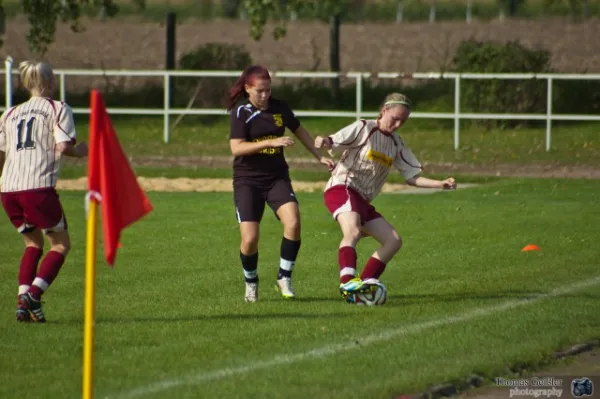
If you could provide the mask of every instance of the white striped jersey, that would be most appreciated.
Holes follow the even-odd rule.
[[[368,201],[372,201],[380,192],[390,171],[392,166],[396,167],[406,180],[420,174],[423,168],[411,150],[405,146],[404,141],[394,133],[390,134],[382,132],[378,129],[376,120],[359,120],[328,137],[334,153],[343,153],[326,186],[325,190],[338,185],[342,185],[352,188]]]
[[[57,181],[60,169],[61,153],[57,152],[55,147],[57,143],[70,141],[74,142],[76,135],[72,111],[66,103],[42,97],[34,96],[27,101],[5,111],[0,118],[0,151],[5,152],[6,158],[0,181],[0,192],[12,192],[54,187]]]

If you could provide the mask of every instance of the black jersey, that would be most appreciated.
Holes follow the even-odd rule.
[[[253,106],[247,98],[240,100],[231,111],[230,126],[231,124],[230,139],[243,139],[249,142],[257,142],[282,137],[287,126],[294,133],[301,124],[286,103],[271,97],[267,110],[260,110]],[[234,160],[234,178],[258,178],[289,177],[288,166],[284,156],[283,147],[263,149],[260,153],[242,156],[236,156]]]

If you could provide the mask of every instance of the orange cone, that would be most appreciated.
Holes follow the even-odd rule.
[[[536,251],[540,251],[541,249],[540,247],[534,244],[529,244],[524,247],[523,247],[521,251],[523,252]]]

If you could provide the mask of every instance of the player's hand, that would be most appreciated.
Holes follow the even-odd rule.
[[[328,149],[330,147],[329,144],[330,144],[328,138],[323,137],[321,136],[317,136],[315,139],[315,140],[314,144],[316,149],[324,148]]]
[[[74,146],[75,150],[76,150],[80,157],[84,157],[88,155],[88,146],[86,142],[80,142]]]
[[[444,190],[452,190],[456,189],[457,185],[454,178],[450,177],[442,181],[442,186]]]
[[[335,161],[332,159],[325,157],[321,157],[319,160],[320,163],[327,166],[329,171],[332,171],[335,167]]]
[[[275,139],[270,140],[271,147],[284,147],[293,146],[295,143],[293,138],[286,136],[282,136],[284,137],[279,137]]]

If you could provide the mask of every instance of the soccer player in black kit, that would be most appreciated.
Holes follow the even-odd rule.
[[[277,287],[284,298],[294,298],[295,294],[291,284],[291,278],[301,241],[299,207],[289,176],[288,165],[284,156],[284,148],[294,145],[294,138],[284,136],[286,128],[290,129],[296,137],[320,163],[332,170],[335,161],[322,155],[314,146],[314,140],[302,126],[286,103],[271,97],[271,79],[268,71],[259,65],[246,68],[230,90],[228,109],[231,114],[230,147],[234,157],[233,170],[234,201],[241,234],[240,256],[246,282],[245,301],[254,303],[258,297],[258,255],[259,225],[267,203],[284,226],[280,252],[280,264],[277,276]]]

